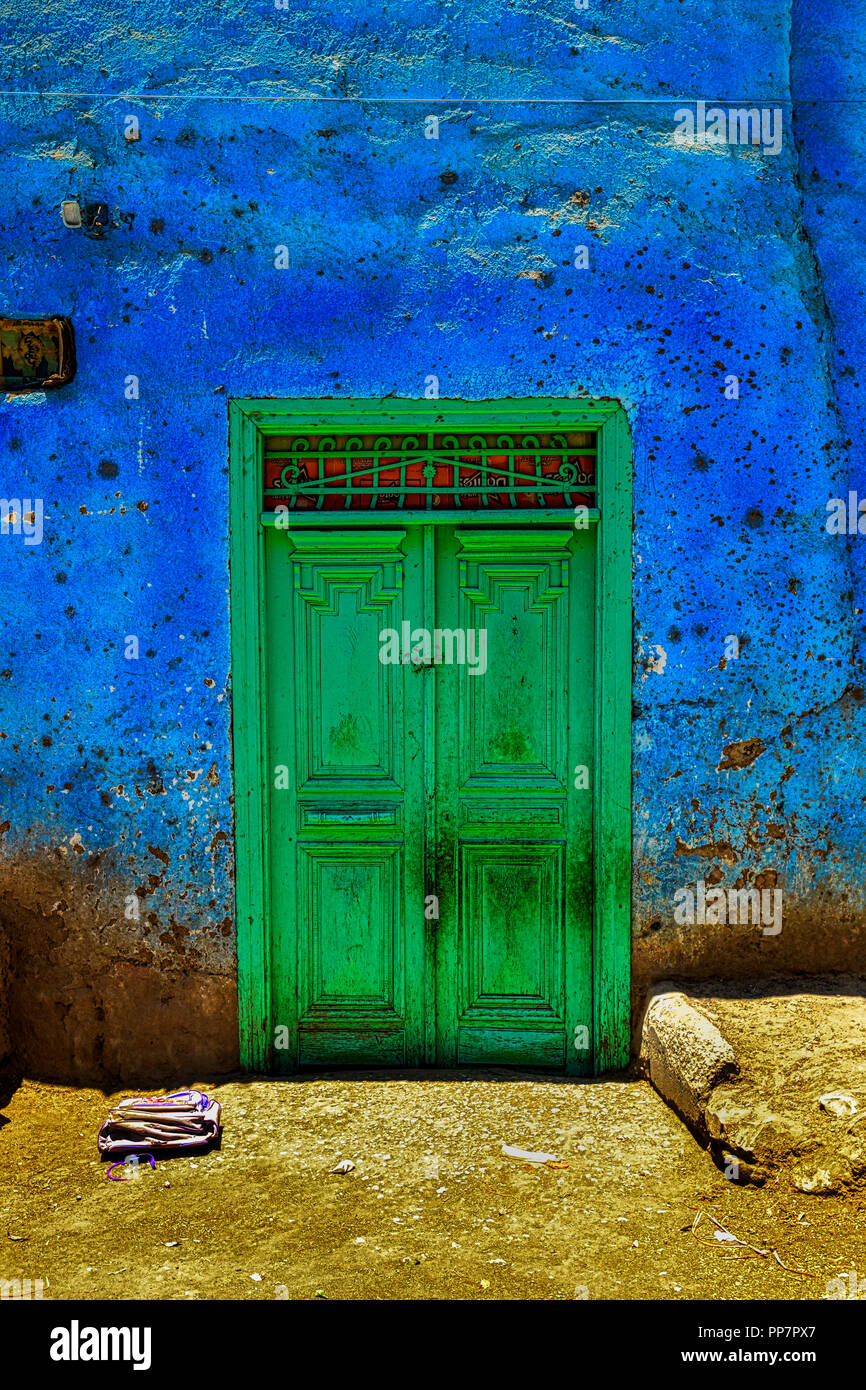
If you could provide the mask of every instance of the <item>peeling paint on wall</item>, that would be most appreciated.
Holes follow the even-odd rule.
[[[3,639],[0,676],[0,969],[12,1021],[0,1045],[32,1071],[74,1076],[134,1075],[133,1055],[168,1073],[186,1057],[217,1068],[236,1058],[228,584],[227,399],[237,396],[421,396],[433,376],[443,397],[606,396],[627,403],[635,447],[634,902],[636,995],[659,976],[864,966],[864,537],[827,535],[826,501],[866,489],[864,469],[863,106],[820,104],[818,96],[864,97],[846,8],[777,5],[754,11],[598,3],[585,13],[554,3],[489,7],[440,0],[287,12],[262,3],[167,11],[139,34],[107,7],[51,3],[37,10],[15,4],[0,40],[3,87],[40,96],[7,97],[0,117],[7,314],[68,314],[75,324],[79,375],[55,397],[0,404],[4,498],[44,498],[43,543],[0,534]],[[672,916],[676,889],[713,873],[725,887],[778,883],[785,897],[784,930],[771,939],[741,928],[677,927]],[[673,139],[675,108],[719,95],[783,109],[779,155],[746,146],[684,147]],[[60,202],[106,203],[110,222],[97,236],[63,227]]]

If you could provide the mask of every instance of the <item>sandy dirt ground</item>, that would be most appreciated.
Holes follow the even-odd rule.
[[[763,1171],[784,1169],[792,1184],[807,1193],[831,1193],[866,1184],[866,981],[856,976],[812,976],[805,991],[801,979],[736,982],[705,982],[692,991],[691,1003],[713,1023],[732,1046],[741,1074],[716,1086],[706,1108],[724,1120],[726,1141]]]
[[[341,1072],[286,1079],[238,1078],[210,1086],[206,1077],[190,1082],[218,1098],[224,1108],[222,1147],[203,1156],[162,1159],[127,1183],[107,1181],[94,1136],[111,1102],[125,1095],[24,1081],[0,1113],[0,1279],[46,1279],[45,1299],[551,1300],[826,1299],[828,1280],[853,1271],[866,1281],[866,1192],[810,1197],[777,1180],[758,1188],[731,1185],[646,1081],[619,1079],[584,1082],[501,1071],[441,1073]],[[534,1165],[502,1155],[503,1144],[554,1154],[562,1166]],[[765,1254],[714,1236],[717,1222]],[[345,1176],[328,1172],[343,1158],[357,1165]]]

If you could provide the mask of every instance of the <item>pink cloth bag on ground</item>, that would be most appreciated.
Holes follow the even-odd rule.
[[[200,1149],[208,1146],[218,1138],[221,1124],[221,1108],[218,1102],[195,1090],[186,1090],[164,1097],[134,1097],[120,1102],[111,1109],[97,1136],[97,1146],[100,1154],[168,1151],[186,1149]]]

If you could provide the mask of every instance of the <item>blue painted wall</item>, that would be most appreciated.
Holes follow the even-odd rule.
[[[862,398],[864,174],[864,4],[697,8],[678,4],[417,2],[281,10],[267,3],[138,7],[9,1],[2,7],[0,153],[5,313],[71,315],[80,359],[75,383],[58,393],[0,403],[1,495],[45,499],[43,543],[0,535],[0,845],[0,957],[9,1014],[0,1046],[33,1071],[79,1076],[230,1066],[236,1058],[229,660],[227,399],[248,396],[420,396],[433,373],[444,397],[608,396],[627,404],[635,445],[634,909],[636,997],[659,976],[864,966],[864,693],[862,647],[866,538],[827,535],[826,500],[866,486]],[[673,917],[676,888],[713,875],[720,884],[776,884],[784,891],[784,931],[678,926]],[[785,124],[781,151],[675,142],[675,113],[687,100],[779,107]],[[65,197],[108,202],[114,224],[101,240],[63,227],[58,206]],[[589,247],[589,269],[573,267],[575,245]],[[123,657],[128,635],[141,643],[137,662]],[[739,637],[740,657],[724,661],[729,635]],[[739,399],[724,398],[728,376],[740,378]],[[289,247],[289,269],[273,267],[279,245]],[[424,138],[428,116],[440,119],[438,140]],[[140,121],[140,139],[126,141],[129,115]]]

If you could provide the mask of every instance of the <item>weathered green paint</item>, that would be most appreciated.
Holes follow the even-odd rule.
[[[453,523],[464,523],[473,514],[464,509],[441,508],[433,512],[407,509],[399,512],[400,523],[407,524],[422,522],[426,525],[449,525]],[[371,518],[365,512],[348,512],[338,514],[339,520],[333,517],[331,524],[337,524],[341,527],[366,526],[371,525]],[[294,513],[291,519],[291,530],[308,526],[321,527],[323,523],[322,512],[311,511]],[[569,512],[560,509],[539,509],[531,512],[533,526],[539,522],[560,522],[569,517]],[[527,525],[527,511],[500,511],[495,517],[496,525]],[[260,517],[261,526],[278,528],[285,525],[284,519],[272,511],[263,511]],[[595,508],[586,508],[584,519],[591,524],[600,521],[600,511]],[[380,511],[374,513],[372,522],[378,525],[389,515]],[[475,520],[483,519],[476,515]]]
[[[608,403],[577,409],[571,401],[484,402],[233,402],[233,608],[242,1053],[248,1066],[360,1062],[386,1064],[504,1062],[588,1071],[627,1062],[629,933],[630,499],[625,418]],[[408,513],[339,516],[282,530],[260,520],[261,434],[340,425],[418,429],[420,418],[460,425],[598,427],[602,524],[577,533],[558,513],[523,513],[523,524],[460,512],[457,518]],[[418,670],[378,662],[378,632],[405,619],[414,627],[487,629],[488,673],[473,678],[466,666],[440,665]],[[588,1028],[593,1052],[574,1050],[575,1030]],[[574,788],[573,769],[590,767],[589,791]],[[424,901],[439,897],[439,920],[425,919]],[[273,1050],[279,1026],[290,1046]]]
[[[250,1070],[260,1070],[270,1064],[273,1035],[270,1030],[270,917],[265,848],[268,838],[268,813],[264,750],[264,628],[265,596],[263,579],[264,533],[256,523],[260,506],[261,436],[250,416],[232,402],[230,418],[231,558],[232,658],[233,662],[232,719],[235,795],[236,902],[237,906],[239,1039],[242,1062]]]
[[[631,877],[632,558],[633,495],[631,446],[626,415],[621,409],[610,416],[599,433],[599,500],[602,519],[598,531],[595,608],[596,637],[595,760],[593,779],[594,911],[593,948],[594,1011],[594,1067],[596,1072],[626,1067],[630,1053]]]
[[[424,891],[423,683],[410,669],[380,664],[378,633],[422,612],[422,548],[419,534],[397,526],[388,529],[268,531],[266,548],[271,890],[274,1027],[287,1027],[291,1046],[274,1054],[279,1065],[328,1063],[413,1064],[423,1061],[425,1016]]]
[[[510,1063],[582,1070],[590,1067],[591,1053],[573,1049],[574,1027],[582,1026],[591,1037],[591,790],[574,788],[574,768],[592,766],[593,571],[595,530],[576,532],[572,526],[531,525],[522,528],[463,525],[438,531],[437,627],[487,630],[487,671],[473,677],[466,666],[441,666],[428,678],[436,681],[437,891],[440,896],[437,985],[438,1059],[446,1063]]]

